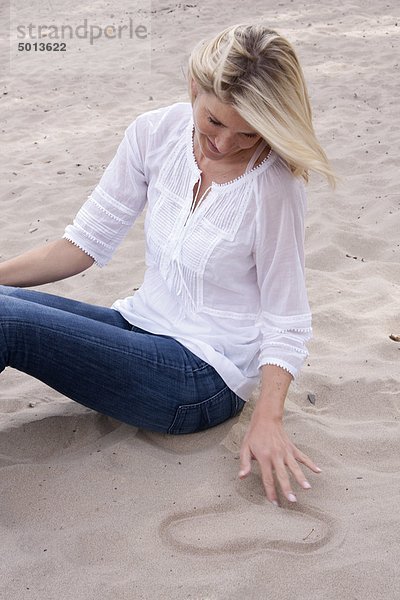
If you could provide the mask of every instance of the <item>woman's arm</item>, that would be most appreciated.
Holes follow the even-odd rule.
[[[286,498],[292,502],[296,501],[286,469],[289,468],[296,480],[305,489],[311,488],[297,462],[302,463],[317,473],[322,472],[309,457],[298,450],[290,440],[285,431],[282,423],[284,403],[292,378],[290,374],[282,368],[271,364],[262,365],[262,380],[261,391],[251,418],[250,424],[242,443],[240,455],[240,468],[239,477],[244,478],[251,472],[251,462],[253,458],[259,462],[267,498],[274,504],[278,504],[273,475],[275,469],[277,479]]]
[[[272,502],[277,503],[277,494],[272,473],[275,469],[278,484],[289,501],[296,501],[288,477],[287,468],[299,483],[307,488],[306,480],[297,462],[301,462],[317,473],[319,468],[292,444],[282,425],[283,408],[292,377],[296,377],[308,355],[307,345],[312,333],[312,322],[305,281],[304,250],[304,241],[306,206],[306,195],[303,183],[291,175],[287,169],[282,167],[283,163],[275,162],[269,170],[265,194],[259,194],[255,221],[254,254],[260,300],[260,312],[257,324],[260,329],[261,339],[258,360],[261,376],[261,389],[248,430],[242,444],[240,477],[246,476],[251,471],[251,458],[257,459],[260,465],[264,485],[268,499]]]
[[[0,285],[20,287],[36,286],[64,279],[79,273],[89,268],[95,260],[71,242],[63,238],[28,251],[16,257],[0,263]]]

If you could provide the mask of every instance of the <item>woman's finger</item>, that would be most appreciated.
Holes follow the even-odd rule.
[[[251,471],[251,461],[252,457],[250,448],[248,444],[242,443],[240,454],[240,464],[239,477],[242,478],[246,477]]]
[[[296,502],[296,497],[292,490],[291,485],[285,465],[282,459],[275,460],[275,470],[277,479],[284,495],[290,502]]]
[[[294,450],[293,454],[295,459],[299,462],[300,462],[315,472],[318,473],[322,472],[322,471],[307,455],[303,453],[295,447],[294,446]]]
[[[300,484],[303,489],[310,489],[311,487],[310,483],[307,480],[297,462],[293,456],[289,455],[287,459],[287,465],[290,470],[298,483]]]
[[[276,492],[274,480],[271,465],[271,463],[263,462],[259,462],[261,470],[262,480],[265,490],[267,498],[274,505],[278,506],[277,494]]]

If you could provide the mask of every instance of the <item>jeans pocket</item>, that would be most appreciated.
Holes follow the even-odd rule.
[[[218,393],[204,401],[197,403],[178,406],[172,423],[168,430],[168,434],[185,434],[197,432],[217,425],[233,417],[241,411],[245,402],[227,387],[225,387]]]

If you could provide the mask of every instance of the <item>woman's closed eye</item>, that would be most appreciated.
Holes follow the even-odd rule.
[[[216,121],[210,117],[207,117],[209,122],[214,125],[217,126],[221,126],[221,123],[220,123]],[[257,134],[255,133],[247,134],[249,133],[243,133],[241,134],[247,137],[252,138],[257,137]]]

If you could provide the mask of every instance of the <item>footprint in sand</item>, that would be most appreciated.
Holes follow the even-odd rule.
[[[159,534],[163,543],[185,553],[207,556],[250,552],[275,551],[296,554],[306,554],[321,551],[325,552],[333,546],[337,546],[344,539],[339,522],[316,508],[297,506],[286,509],[272,508],[265,504],[251,504],[246,506],[241,503],[228,502],[193,511],[177,513],[166,518],[159,527]]]
[[[296,554],[306,554],[318,552],[325,552],[341,543],[344,536],[342,523],[319,509],[302,504],[300,500],[294,506],[283,500],[281,508],[275,508],[267,500],[259,477],[253,474],[244,481],[237,481],[235,499],[182,512],[172,513],[161,522],[158,528],[158,534],[164,544],[178,551],[203,556],[212,556],[237,553],[275,551]],[[225,427],[217,427],[197,435],[195,444],[192,436],[174,438],[140,431],[136,439],[142,438],[155,447],[181,456],[188,453],[192,455],[207,452],[207,458],[215,460],[216,464],[221,454],[227,453],[222,448],[221,444],[236,453],[238,445],[233,443],[236,438],[229,422]],[[227,443],[227,432],[231,443]],[[203,475],[199,471],[198,478]]]

